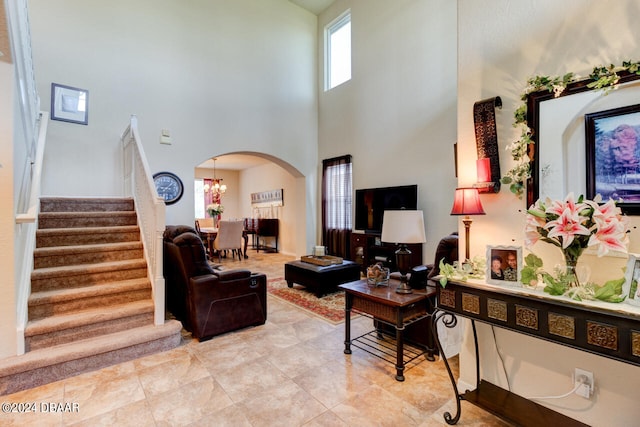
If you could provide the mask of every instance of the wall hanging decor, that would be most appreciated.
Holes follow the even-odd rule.
[[[495,108],[502,108],[502,102],[500,97],[493,97],[475,103],[473,112],[477,151],[477,157],[479,161],[477,165],[480,170],[481,165],[490,171],[490,180],[481,182],[475,185],[479,192],[490,192],[497,193],[500,189],[500,167],[495,112]]]
[[[252,207],[279,206],[283,206],[283,189],[274,189],[276,190],[262,191],[264,192],[251,193],[251,201]]]
[[[88,106],[89,94],[87,90],[59,84],[52,83],[51,88],[51,119],[54,120],[86,125],[88,124]]]

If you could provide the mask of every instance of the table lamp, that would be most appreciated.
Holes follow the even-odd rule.
[[[451,211],[451,215],[465,215],[463,222],[465,226],[465,261],[470,260],[470,228],[472,220],[469,215],[485,215],[479,196],[478,190],[475,188],[456,188],[455,193],[453,206]]]
[[[384,211],[381,239],[381,241],[399,245],[399,249],[395,253],[397,268],[401,275],[401,283],[396,289],[396,293],[406,294],[413,293],[407,282],[407,274],[411,267],[411,252],[406,245],[426,242],[425,230],[422,210],[395,210],[391,211]]]

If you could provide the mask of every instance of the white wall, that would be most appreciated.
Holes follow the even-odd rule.
[[[193,193],[191,185],[195,167],[207,158],[231,152],[244,151],[267,153],[292,165],[315,184],[317,159],[316,16],[285,0],[194,0],[186,3],[178,0],[116,0],[108,2],[87,2],[80,0],[34,0],[29,2],[35,66],[39,92],[43,100],[49,100],[51,82],[89,89],[89,126],[84,126],[56,121],[51,121],[45,163],[43,194],[68,196],[83,195],[117,195],[121,193],[119,139],[132,113],[138,116],[141,135],[152,173],[167,170],[178,174],[187,186],[182,201],[167,207],[167,223],[193,223]],[[160,129],[171,130],[172,145],[159,145]],[[316,228],[311,228],[302,235],[313,236]]]
[[[277,164],[270,163],[241,171],[241,182],[240,193],[244,196],[238,201],[243,217],[264,218],[275,218],[279,219],[278,249],[280,253],[299,256],[309,253],[309,249],[298,247],[298,232],[306,228],[307,218],[304,214],[300,215],[299,208],[305,205],[298,202],[303,198],[298,196],[298,180],[303,179],[294,175]],[[283,206],[265,207],[256,208],[251,206],[250,194],[277,189],[283,188]],[[269,246],[275,247],[275,239],[268,239],[265,243]]]
[[[424,263],[432,263],[438,241],[457,227],[456,219],[449,214],[456,185],[453,145],[456,139],[456,3],[448,0],[338,0],[318,17],[318,47],[322,48],[324,27],[346,9],[351,8],[352,48],[352,79],[328,92],[319,91],[319,160],[351,153],[353,157],[353,189],[395,185],[418,184],[418,208],[424,210],[427,239],[423,253]],[[322,75],[318,75],[318,85],[322,88]]]
[[[520,130],[512,127],[514,110],[521,105],[520,96],[525,88],[527,78],[537,75],[562,75],[570,71],[586,77],[596,65],[621,64],[623,60],[637,60],[640,53],[637,42],[640,36],[637,18],[640,14],[640,6],[635,0],[621,0],[615,3],[587,0],[516,2],[505,0],[458,0],[458,132],[460,172],[459,186],[468,185],[475,181],[475,141],[472,112],[473,102],[498,95],[503,101],[503,110],[497,110],[497,123],[502,173],[513,167],[513,162],[505,149],[508,144],[518,139]],[[637,367],[632,366],[521,335],[496,329],[497,346],[504,360],[512,391],[525,396],[556,395],[569,391],[573,386],[570,376],[575,367],[593,371],[596,384],[596,396],[590,401],[574,396],[560,400],[541,402],[558,411],[594,426],[625,426],[638,425],[637,389],[640,385]],[[473,218],[471,255],[484,254],[486,244],[506,244],[523,245],[523,226],[525,202],[516,198],[503,186],[501,193],[481,196],[487,215]],[[501,364],[493,347],[493,338],[489,327],[479,327],[483,377],[502,386],[507,387]],[[593,271],[609,278],[621,277],[619,268],[626,262],[623,258],[590,259]],[[461,381],[473,385],[475,376],[472,346],[468,341],[461,355]],[[561,259],[560,252],[540,242],[534,250],[542,254],[546,263]],[[640,236],[635,229],[631,234],[631,250],[637,252],[640,247]],[[632,226],[637,226],[639,221],[632,216]]]

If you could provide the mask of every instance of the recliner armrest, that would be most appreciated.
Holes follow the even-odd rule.
[[[251,271],[243,269],[234,269],[232,270],[214,271],[221,281],[228,281],[242,279],[251,277]]]

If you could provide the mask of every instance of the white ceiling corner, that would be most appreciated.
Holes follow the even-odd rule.
[[[307,10],[316,15],[318,15],[330,6],[335,0],[289,0],[290,2],[295,4]]]

